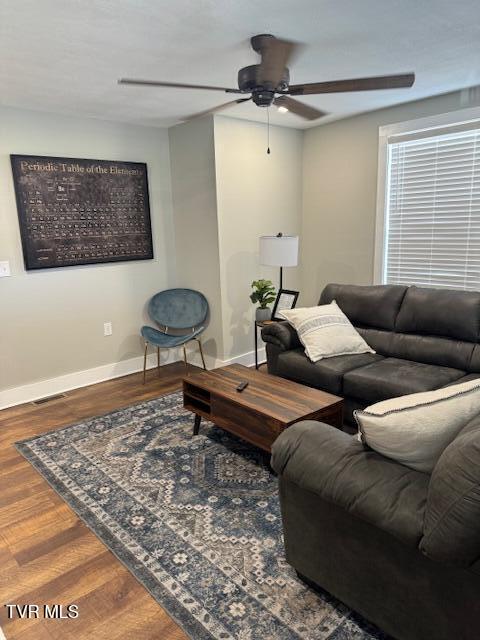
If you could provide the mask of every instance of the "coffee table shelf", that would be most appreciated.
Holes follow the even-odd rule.
[[[184,407],[194,412],[198,410],[207,416],[210,416],[211,410],[211,394],[200,387],[184,382],[183,392],[184,391]]]

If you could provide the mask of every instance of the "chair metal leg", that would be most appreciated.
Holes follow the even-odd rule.
[[[198,343],[200,353],[203,366],[204,370],[206,370],[206,366],[201,341],[200,339],[196,339],[196,340]]]
[[[188,365],[187,361],[186,348],[184,344],[183,346],[183,351],[184,357],[185,369],[187,376],[189,372],[188,369]]]
[[[144,357],[143,377],[143,384],[147,383],[146,382],[146,370],[147,358],[148,342],[145,342]]]
[[[160,347],[157,347],[157,363],[158,375],[160,378]]]

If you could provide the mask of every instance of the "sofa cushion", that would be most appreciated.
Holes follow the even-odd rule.
[[[354,416],[354,412],[363,410],[366,406],[365,402],[355,398],[351,398],[347,396],[344,399],[344,422],[342,430],[348,433],[358,435],[358,426],[355,420]]]
[[[457,380],[451,382],[444,386],[450,386],[454,385],[459,384],[473,380],[477,380],[480,378],[480,374],[478,373],[472,373],[464,376]]]
[[[389,347],[388,355],[392,357],[440,366],[445,366],[467,371],[471,360],[474,344],[469,342],[435,336],[407,334],[392,332]],[[384,351],[382,355],[387,355]]]
[[[386,357],[395,356],[391,351],[391,346],[392,338],[395,334],[391,331],[372,328],[356,327],[358,332],[370,347],[376,352]]]
[[[395,326],[397,332],[442,336],[465,341],[474,342],[478,340],[480,332],[480,293],[467,291],[430,289],[411,286],[407,290],[400,309]]]
[[[281,376],[335,394],[342,394],[342,388],[343,376],[346,372],[382,359],[379,355],[370,353],[335,356],[323,359],[315,363],[311,362],[305,355],[303,348],[298,348],[293,350],[282,352],[278,357],[276,374]]]
[[[393,330],[396,317],[406,291],[408,287],[397,285],[360,286],[357,285],[328,284],[324,289],[321,295],[319,304],[328,304],[335,300],[344,313],[354,325],[384,329]]]
[[[473,373],[480,372],[480,344],[474,344],[471,356],[470,361],[467,367],[467,371]]]
[[[384,358],[384,359],[346,373],[344,377],[343,391],[344,395],[363,400],[368,404],[403,395],[440,388],[455,380],[459,379],[465,375],[464,371],[446,367],[442,367],[393,358]]]
[[[445,366],[467,371],[471,371],[472,357],[476,345],[469,342],[434,336],[408,334],[370,328],[357,328],[358,332],[374,351],[386,357],[397,358],[441,366]],[[479,366],[478,371],[480,371],[480,357],[478,358]]]

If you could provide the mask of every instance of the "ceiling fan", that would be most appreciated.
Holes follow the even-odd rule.
[[[291,41],[279,39],[269,34],[261,34],[250,38],[251,46],[261,57],[261,63],[241,68],[238,73],[238,89],[232,88],[124,78],[118,80],[118,84],[210,90],[234,94],[251,95],[233,100],[189,117],[188,120],[222,110],[231,106],[251,100],[259,107],[268,107],[273,104],[308,120],[313,120],[327,115],[327,113],[297,100],[290,96],[400,88],[410,88],[416,79],[414,73],[407,73],[396,75],[381,76],[291,85],[287,65],[301,45]]]

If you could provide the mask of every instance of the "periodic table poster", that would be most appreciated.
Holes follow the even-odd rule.
[[[150,215],[147,168],[146,164],[139,163],[37,156],[11,155],[11,159],[25,265],[27,270],[110,262],[149,259],[153,258],[153,250]]]

